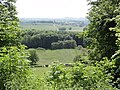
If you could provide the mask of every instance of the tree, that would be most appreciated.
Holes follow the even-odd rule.
[[[36,48],[41,47],[47,49],[51,49],[51,46],[53,42],[63,41],[68,40],[75,40],[77,45],[83,45],[83,40],[82,36],[79,35],[79,39],[76,35],[79,33],[77,32],[68,32],[54,31],[46,31],[32,30],[34,31],[29,30],[27,31],[26,29],[24,32],[23,30],[22,37],[22,44],[26,44],[25,45],[29,47],[27,48]]]
[[[72,30],[72,27],[69,27],[69,30]]]
[[[27,53],[25,53],[24,49],[25,49],[20,43],[21,38],[20,36],[20,32],[18,22],[19,21],[17,17],[16,16],[16,9],[14,3],[17,1],[15,0],[0,0],[0,90],[20,90],[27,89],[29,90],[29,86],[28,82],[29,74],[30,74],[29,72],[30,70],[28,65],[29,65],[26,58],[27,58]],[[25,82],[27,83],[24,83]]]
[[[63,31],[67,29],[65,27],[61,27],[60,26],[59,30]]]
[[[88,20],[89,18],[90,23],[86,31],[85,29],[85,34],[92,42],[90,43],[89,41],[89,49],[91,49],[91,52],[89,54],[89,59],[94,61],[99,60],[99,61],[102,60],[103,57],[109,57],[107,58],[111,61],[113,58],[115,61],[116,68],[112,69],[114,72],[112,82],[116,82],[117,83],[112,84],[120,89],[119,84],[120,80],[118,79],[119,77],[120,71],[119,66],[120,68],[120,56],[119,58],[120,52],[120,47],[119,49],[120,43],[119,44],[120,40],[119,41],[120,34],[120,16],[120,11],[119,7],[120,3],[120,0],[98,0],[92,1],[94,0],[88,0],[90,5],[92,6],[90,10]],[[108,69],[108,71],[109,73],[111,69]]]
[[[109,29],[112,28],[116,27],[117,24],[115,20],[114,19],[118,14],[119,16],[120,11],[115,9],[118,9],[120,2],[120,0],[98,0],[94,1],[92,0],[88,0],[90,5],[93,6],[90,9],[90,10],[88,18],[90,22],[89,27],[88,25],[87,36],[89,38],[91,38],[92,42],[90,46],[88,47],[94,50],[90,53],[90,58],[96,60],[100,60],[104,57],[108,57],[110,59],[113,54],[114,54],[117,49],[118,51],[118,46],[116,44],[117,36],[115,34],[117,33],[114,31]]]
[[[36,50],[32,49],[29,50],[30,56],[28,58],[31,62],[32,66],[34,63],[35,65],[38,60],[39,62],[38,54],[37,56]]]
[[[65,41],[60,41],[51,43],[51,48],[54,49],[65,49],[63,48],[67,49],[66,48],[68,49],[75,48],[77,45],[75,40],[63,40]]]
[[[15,7],[13,3],[15,3],[15,0],[6,0],[8,1],[4,0],[0,0],[0,47],[5,46],[15,45],[19,44],[20,38],[20,31],[18,27],[18,21],[19,21],[17,17],[16,16],[17,12],[16,14],[16,10]]]

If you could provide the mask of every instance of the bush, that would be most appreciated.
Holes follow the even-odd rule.
[[[60,27],[59,30],[63,30],[63,31],[67,29],[64,27]]]
[[[26,60],[27,56],[27,53],[25,53],[24,48],[23,46],[19,46],[19,48],[14,46],[15,47],[8,47],[4,48],[6,47],[0,49],[0,90],[23,90],[23,87],[26,87],[30,85],[24,85],[29,82],[27,82],[27,77],[31,76],[30,75],[30,72],[29,63],[27,59]]]
[[[36,64],[36,62],[40,61],[39,60],[38,56],[36,52],[36,50],[32,49],[27,50],[29,51],[30,56],[27,58],[31,61],[31,65]]]
[[[105,58],[99,62],[89,64],[85,63],[81,63],[81,62],[74,64],[75,65],[71,68],[66,67],[62,64],[56,64],[52,65],[51,70],[49,73],[49,74],[46,79],[47,81],[48,86],[50,86],[56,90],[108,90],[106,89],[111,90],[119,90],[113,87],[112,86],[111,80],[112,78],[112,72],[114,71],[112,71],[115,66],[114,67],[115,62],[114,61],[110,61],[106,58]],[[108,69],[109,70],[111,69],[111,73],[110,70],[108,73]],[[86,62],[85,60],[84,62]]]
[[[54,42],[51,44],[51,48],[54,49],[63,49],[64,47],[64,42],[62,41],[57,41],[59,42]]]
[[[74,48],[77,46],[77,45],[75,40],[65,40],[64,43],[64,48],[69,48],[67,49]]]
[[[82,45],[79,45],[75,48],[79,50],[83,49]]]
[[[63,49],[66,48],[64,49],[68,48],[66,49],[75,48],[77,46],[76,43],[76,41],[74,40],[66,40],[64,41],[53,42],[51,45],[52,50],[53,49]]]
[[[89,54],[85,53],[82,53],[82,54],[75,56],[74,60],[72,61],[76,63],[82,62],[80,63],[90,63],[90,59],[89,61],[87,55]]]

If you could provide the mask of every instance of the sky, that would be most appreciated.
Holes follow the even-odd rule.
[[[89,7],[87,5],[87,0],[17,0],[16,7],[17,7],[18,17],[21,18],[58,18],[71,17],[78,18],[82,17],[86,17],[88,10]]]

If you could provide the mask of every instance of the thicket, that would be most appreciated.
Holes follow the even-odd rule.
[[[79,39],[76,35],[79,33],[77,32],[73,32],[57,31],[46,31],[30,30],[25,30],[27,31],[23,31],[22,35],[23,39],[22,40],[22,44],[23,44],[27,46],[29,47],[27,48],[36,48],[41,47],[47,49],[52,49],[54,47],[59,48],[71,48],[69,47],[74,48],[76,46],[75,43],[78,45],[83,45],[83,41],[82,37],[80,38]],[[61,46],[59,47],[60,42],[64,42],[64,46],[62,47]],[[52,46],[54,45],[59,45],[57,46]]]

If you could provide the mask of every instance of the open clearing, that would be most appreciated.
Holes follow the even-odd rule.
[[[39,65],[51,65],[52,63],[52,62],[67,63],[72,63],[74,58],[76,57],[74,56],[80,55],[80,54],[85,52],[87,50],[83,48],[79,50],[77,49],[65,49],[51,50],[42,50],[36,49],[38,57],[39,57],[39,61],[36,63]],[[32,68],[35,75],[37,75],[38,77],[42,77],[45,75],[43,74],[50,70],[50,67],[35,67],[33,68]]]
[[[85,52],[85,50],[83,49],[80,50],[76,49],[65,49],[51,50],[38,50],[36,49],[38,57],[39,57],[39,61],[36,63],[39,65],[48,65],[46,64],[51,65],[53,61],[54,62],[57,62],[55,61],[62,63],[72,63],[74,58],[75,58],[75,56],[79,55],[83,52]]]

